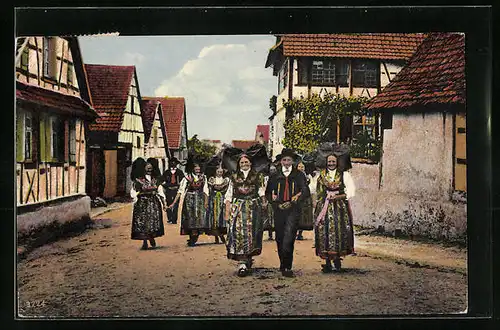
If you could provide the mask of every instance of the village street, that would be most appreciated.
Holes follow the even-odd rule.
[[[268,241],[265,232],[262,255],[255,258],[254,274],[244,278],[235,277],[235,263],[226,260],[224,244],[215,245],[212,237],[203,236],[196,247],[186,247],[186,237],[179,236],[179,225],[166,224],[166,235],[157,239],[158,247],[154,250],[140,251],[141,242],[130,240],[130,229],[132,208],[130,204],[93,218],[96,223],[109,223],[105,228],[88,230],[81,235],[44,246],[33,251],[18,263],[19,316],[76,317],[98,316],[102,317],[177,316],[249,316],[369,314],[386,314],[457,313],[466,310],[467,281],[466,270],[466,251],[460,249],[373,236],[358,235],[356,239],[357,256],[346,256],[341,273],[325,274],[320,272],[320,259],[314,255],[312,232],[305,232],[305,240],[296,242],[294,266],[296,278],[284,278],[278,270],[278,258],[275,241]]]

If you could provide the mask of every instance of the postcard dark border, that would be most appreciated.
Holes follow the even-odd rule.
[[[84,35],[113,32],[118,32],[122,35],[197,35],[304,33],[363,32],[424,32],[437,31],[462,32],[466,34],[467,121],[468,127],[467,153],[470,160],[467,171],[468,183],[468,282],[468,315],[437,315],[377,317],[373,318],[350,316],[325,319],[256,320],[251,326],[266,328],[287,326],[288,322],[292,322],[290,326],[346,329],[371,328],[375,325],[385,328],[467,328],[474,327],[481,328],[491,325],[493,309],[492,215],[493,179],[491,156],[492,148],[489,126],[492,92],[492,7],[395,7],[339,8],[229,7],[215,8],[206,7],[202,8],[127,8],[61,9],[33,8],[18,9],[15,13],[15,32],[17,36],[34,35]],[[230,327],[243,325],[242,321],[200,319],[163,321],[170,329],[183,328]],[[93,319],[73,322],[22,321],[22,327],[55,329],[70,327],[74,329],[87,328],[102,321]],[[13,187],[12,155],[14,143],[5,143],[2,171],[5,187]],[[106,327],[129,328],[148,326],[155,319],[141,320],[121,320],[106,321]],[[5,110],[7,114],[2,133],[9,142],[13,137],[13,113]],[[5,242],[10,242],[13,227],[3,231],[4,252],[9,251],[14,245],[7,246]],[[12,210],[14,199],[7,198],[2,200],[4,210]],[[6,80],[11,87],[10,100],[14,92],[11,80]],[[10,253],[4,260],[15,260]],[[8,45],[14,50],[13,38]]]

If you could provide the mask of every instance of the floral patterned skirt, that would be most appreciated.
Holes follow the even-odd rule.
[[[224,218],[225,208],[224,197],[221,192],[217,192],[210,195],[208,204],[207,215],[207,221],[210,227],[210,233],[213,235],[225,235],[227,232],[227,224]]]
[[[316,255],[323,259],[329,258],[332,259],[336,256],[342,256],[354,253],[354,237],[352,215],[349,203],[346,199],[341,200],[330,201],[328,207],[323,223],[315,226],[315,245]],[[319,200],[316,206],[314,220],[321,213],[325,200]]]
[[[231,206],[230,218],[227,225],[227,230],[228,234],[226,242],[227,254],[228,259],[239,260],[246,260],[250,257],[260,255],[262,250],[263,229],[262,206],[260,198],[252,199],[234,199]]]
[[[184,197],[183,205],[182,209],[181,230],[181,235],[200,235],[206,233],[210,233],[210,226],[207,220],[206,214],[205,201],[205,194],[200,191],[195,192],[187,192]]]
[[[131,238],[135,240],[146,240],[165,235],[164,234],[163,215],[161,202],[157,195],[139,195],[137,200],[134,205],[133,210]]]

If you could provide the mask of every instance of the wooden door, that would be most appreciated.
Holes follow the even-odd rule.
[[[117,152],[117,195],[122,196],[126,195],[126,183],[128,179],[126,170],[127,154],[127,150],[124,148],[120,148]]]
[[[105,168],[105,183],[103,196],[106,198],[111,198],[117,196],[117,187],[118,169],[117,154],[117,150],[104,150]]]

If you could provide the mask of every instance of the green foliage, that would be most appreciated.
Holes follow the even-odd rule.
[[[360,158],[369,159],[373,161],[379,161],[381,156],[382,142],[380,138],[378,137],[375,138],[366,131],[358,133],[354,138],[354,141],[351,143],[350,150],[351,157],[356,158]]]
[[[363,105],[369,100],[365,97],[357,97],[353,96],[347,97],[339,94],[327,93],[322,97],[315,93],[310,98],[294,98],[284,103],[284,105],[292,115],[291,117],[286,119],[284,126],[286,134],[283,142],[285,147],[293,148],[300,153],[304,153],[312,151],[322,142],[329,141],[336,141],[336,134],[337,120],[342,120],[345,116],[364,115]]]
[[[206,142],[202,141],[199,140],[196,134],[190,139],[188,139],[188,150],[189,150],[200,156],[204,156],[202,157],[208,159],[211,157],[216,153],[217,148],[214,146]]]
[[[272,112],[272,116],[274,116],[276,114],[277,108],[277,97],[276,95],[272,95],[269,101],[269,107]]]

